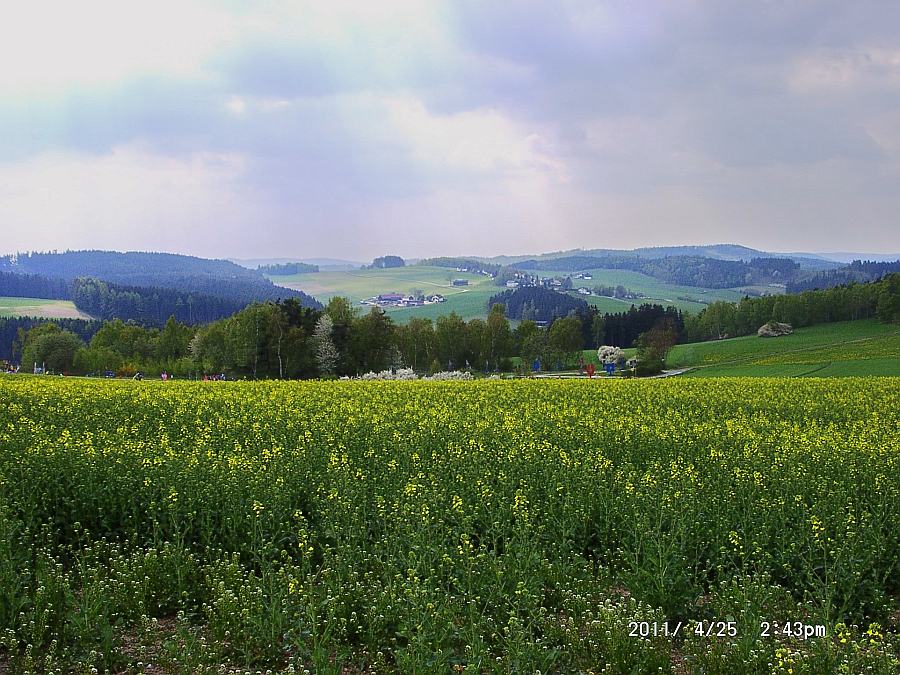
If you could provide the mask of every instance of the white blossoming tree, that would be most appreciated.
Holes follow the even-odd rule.
[[[323,314],[317,322],[313,334],[313,338],[315,343],[317,364],[322,374],[330,375],[334,373],[339,355],[338,351],[332,339],[333,321],[328,314]]]
[[[623,350],[618,347],[605,345],[598,348],[598,359],[602,365],[613,363],[619,365],[625,362],[625,355]]]

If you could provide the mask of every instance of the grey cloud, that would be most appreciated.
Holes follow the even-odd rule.
[[[497,220],[496,252],[502,252],[511,232],[538,240],[565,220],[567,232],[585,237],[571,245],[595,245],[601,208],[566,211],[566,202],[614,204],[622,233],[633,223],[645,237],[653,233],[650,217],[662,212],[684,225],[683,237],[704,236],[719,223],[694,226],[700,214],[726,214],[729,199],[745,208],[716,238],[739,240],[749,226],[777,238],[773,220],[790,218],[799,232],[812,234],[837,193],[843,202],[829,212],[847,217],[871,203],[868,233],[886,232],[900,164],[900,133],[891,132],[890,119],[900,119],[900,67],[893,59],[900,51],[900,3],[823,1],[759,2],[724,0],[684,3],[513,0],[489,3],[461,0],[444,3],[446,41],[437,46],[399,25],[388,36],[361,32],[352,41],[306,40],[247,35],[210,59],[202,76],[180,79],[150,77],[38,99],[0,99],[0,163],[10,164],[52,150],[102,155],[121,144],[140,143],[163,155],[180,156],[200,152],[240,154],[247,161],[239,179],[243,197],[258,202],[260,223],[247,237],[268,241],[300,231],[303,237],[372,239],[373,218],[385,218],[378,232],[397,232],[396,218],[413,219],[419,207],[422,223],[450,223],[482,241]],[[379,102],[389,96],[421,101],[433,116],[489,110],[516,124],[519,133],[548,135],[548,153],[568,170],[569,183],[547,185],[546,212],[543,222],[519,204],[495,204],[492,189],[515,179],[509,170],[475,171],[416,156],[404,131],[389,124]],[[821,62],[824,80],[798,84],[798,73]],[[801,205],[819,191],[823,194],[816,217]],[[465,223],[454,221],[455,203],[466,202]],[[850,75],[837,85],[826,79],[844,67]],[[244,112],[226,107],[233,96],[246,104]],[[433,254],[425,236],[414,254]],[[745,207],[765,196],[767,207]],[[876,123],[879,143],[869,136]],[[670,204],[687,205],[680,215]]]
[[[561,125],[572,144],[571,153],[580,154],[578,126],[592,119],[632,114],[651,120],[661,113],[679,113],[686,120],[683,141],[696,143],[695,149],[728,164],[820,161],[837,157],[878,158],[876,147],[861,127],[864,113],[857,100],[846,100],[842,93],[802,93],[789,90],[787,78],[793,59],[827,48],[862,46],[887,40],[896,48],[900,32],[900,6],[886,3],[797,2],[787,3],[715,2],[680,5],[665,3],[613,3],[620,35],[597,34],[593,40],[578,31],[574,18],[555,3],[493,4],[491,10],[480,9],[482,3],[470,3],[458,16],[460,34],[471,48],[533,68],[536,76],[528,86],[509,91],[501,103],[519,115],[544,117]],[[864,91],[873,110],[896,106],[895,91]]]

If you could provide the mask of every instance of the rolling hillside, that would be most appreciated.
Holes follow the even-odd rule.
[[[776,338],[763,338],[750,336],[692,344],[676,345],[667,359],[668,365],[673,368],[718,366],[776,360],[782,363],[818,363],[826,354],[835,359],[866,359],[878,355],[892,355],[884,352],[884,341],[900,347],[900,327],[883,324],[875,320],[864,320],[819,325],[800,329],[789,335]]]
[[[436,318],[454,311],[466,319],[486,317],[488,299],[504,289],[493,284],[491,278],[477,274],[457,272],[453,269],[421,265],[412,265],[407,267],[381,270],[323,271],[319,273],[269,277],[275,284],[302,291],[315,297],[324,303],[334,296],[348,297],[358,307],[361,300],[383,293],[396,292],[404,294],[419,290],[441,293],[448,299],[445,303],[415,308],[392,308],[388,310],[395,322],[405,323],[412,317]],[[655,303],[693,313],[700,312],[708,303],[720,300],[737,301],[745,294],[739,289],[710,289],[667,284],[647,275],[627,270],[590,269],[593,279],[589,281],[574,280],[575,284],[590,287],[601,285],[621,285],[632,291],[643,294],[644,298],[622,299],[599,296],[584,296],[573,292],[574,296],[598,307],[604,313],[626,312],[632,304]],[[450,286],[451,279],[467,278],[470,285],[464,289]],[[546,271],[541,274],[565,276],[570,273],[563,271]],[[763,290],[774,293],[781,292],[780,288],[772,287]]]
[[[41,303],[40,308],[31,303],[28,313],[33,316],[91,316],[104,319],[134,320],[146,325],[161,325],[170,316],[189,324],[206,323],[230,316],[251,303],[292,299],[307,307],[320,308],[316,300],[300,291],[277,286],[257,271],[244,268],[230,261],[206,259],[182,255],[148,252],[123,252],[90,250],[58,253],[35,253],[0,256],[0,296],[28,299],[41,298],[57,301],[72,301],[68,309]]]
[[[251,302],[296,297],[306,306],[317,306],[316,301],[300,292],[275,286],[259,272],[242,267],[229,261],[208,259],[176,254],[152,252],[126,252],[87,250],[58,253],[35,253],[0,257],[0,272],[30,275],[70,281],[83,277],[90,277],[110,283],[137,288],[163,288],[208,295],[239,301],[247,304]]]
[[[737,302],[746,294],[740,289],[714,289],[668,284],[645,274],[628,270],[593,269],[588,271],[593,278],[589,281],[573,280],[575,284],[590,287],[602,285],[607,286],[621,285],[630,291],[644,294],[645,298],[619,300],[600,296],[579,296],[591,304],[598,306],[602,311],[611,313],[625,311],[633,304],[638,305],[648,302],[675,307],[683,311],[695,313],[700,311],[709,303],[721,300]],[[753,289],[757,293],[763,291],[772,294],[780,293],[783,289],[774,286],[763,289]],[[555,270],[541,274],[564,276],[567,272]]]
[[[800,329],[791,335],[774,338],[762,338],[751,336],[706,342],[676,345],[668,355],[667,369],[691,368],[682,377],[787,377],[900,376],[900,326],[884,324],[874,320],[855,321],[826,324]],[[595,350],[585,350],[585,361],[598,364]],[[628,348],[625,353],[631,358],[636,351]]]
[[[400,268],[347,271],[323,271],[319,273],[269,277],[274,283],[312,295],[325,304],[331,297],[340,296],[349,298],[353,305],[367,311],[367,307],[359,305],[360,301],[385,293],[410,294],[417,290],[441,294],[446,298],[446,302],[422,307],[402,308],[387,308],[388,313],[394,321],[403,324],[413,317],[436,318],[454,311],[466,320],[487,316],[487,300],[500,290],[488,276],[458,272],[452,269],[415,265]],[[470,282],[468,287],[453,287],[450,282],[454,279],[466,279]]]

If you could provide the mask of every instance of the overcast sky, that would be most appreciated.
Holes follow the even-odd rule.
[[[409,256],[520,253],[576,248],[732,242],[770,250],[900,251],[900,2],[835,1],[661,0],[657,2],[333,0],[311,2],[30,0],[5,3],[0,28],[0,251],[82,248],[161,250],[219,257],[339,257],[364,260],[387,253]]]

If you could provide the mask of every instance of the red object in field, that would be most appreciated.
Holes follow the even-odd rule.
[[[587,366],[587,371],[589,378],[593,378],[592,377],[595,372],[595,368],[594,364],[590,363]]]

